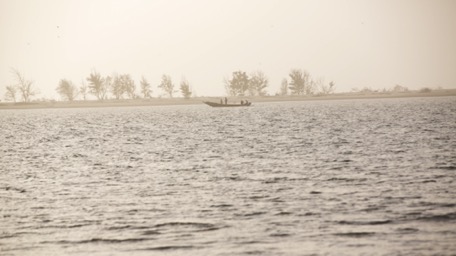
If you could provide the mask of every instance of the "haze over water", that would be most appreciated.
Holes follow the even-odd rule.
[[[211,108],[204,105],[155,107],[4,110],[0,114],[0,255],[145,255],[167,253],[171,255],[359,255],[363,254],[376,255],[452,255],[456,250],[456,97],[261,103],[248,108],[226,109]]]
[[[0,8],[0,98],[5,94],[5,87],[16,83],[10,68],[16,68],[29,80],[34,81],[33,87],[41,92],[34,99],[61,99],[55,90],[61,79],[67,79],[80,86],[95,68],[103,77],[115,74],[130,74],[138,86],[142,75],[152,84],[154,98],[163,94],[158,87],[163,74],[170,75],[177,85],[185,77],[192,87],[195,96],[221,96],[225,94],[224,79],[231,77],[232,72],[240,70],[248,73],[262,71],[269,78],[268,94],[273,95],[279,91],[282,80],[289,77],[290,69],[305,69],[316,79],[324,79],[326,83],[334,80],[338,93],[368,87],[375,90],[391,89],[397,84],[416,91],[424,87],[456,89],[456,2],[452,0],[348,0],[195,0],[190,1],[174,0],[39,0],[1,0]]]

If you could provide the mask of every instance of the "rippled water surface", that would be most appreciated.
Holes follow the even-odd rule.
[[[259,103],[249,108],[217,109],[202,105],[155,107],[76,109],[0,110],[0,255],[149,255],[154,254],[185,255],[386,255],[397,254],[420,255],[450,255],[456,252],[456,97],[436,98]]]

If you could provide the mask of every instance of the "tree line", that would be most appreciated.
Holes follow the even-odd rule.
[[[125,99],[152,98],[152,87],[148,80],[143,76],[139,82],[139,95],[137,92],[137,86],[130,74],[115,74],[103,76],[94,69],[78,86],[68,79],[60,79],[55,91],[61,96],[62,100],[69,101],[73,101],[77,99],[87,100],[88,96],[92,95],[98,100],[117,99],[115,100]],[[299,69],[291,69],[288,75],[290,77],[283,79],[279,91],[275,95],[308,95],[321,94],[325,95],[333,93],[335,88],[334,82],[326,84],[323,79],[314,79],[307,71]],[[266,91],[269,85],[269,80],[265,74],[261,71],[256,71],[249,74],[243,71],[240,70],[232,72],[232,77],[224,79],[224,84],[226,91],[229,96],[264,96],[268,95]],[[6,86],[5,100],[17,102],[19,96],[23,102],[30,102],[32,98],[39,93],[33,86],[33,81],[26,79],[23,74],[16,69],[11,69],[16,83],[13,85]],[[160,82],[157,87],[162,90],[164,94],[171,98],[180,91],[181,94],[186,100],[192,96],[192,90],[189,82],[183,77],[177,91],[176,87],[170,75],[163,74]]]
[[[91,94],[99,100],[103,100],[108,99],[109,93],[115,100],[123,99],[152,98],[152,90],[151,85],[143,75],[139,83],[140,89],[140,94],[136,94],[136,85],[130,74],[115,74],[111,76],[101,76],[99,72],[93,70],[90,74],[78,89],[71,81],[64,79],[61,80],[56,90],[61,96],[63,98],[69,101],[74,100],[74,96],[79,93],[82,97],[83,100],[86,100],[88,94]],[[164,74],[158,88],[162,89],[171,99],[176,91],[172,79],[169,75]],[[192,94],[191,88],[188,81],[186,79],[182,79],[180,86],[180,91],[185,99],[189,99]]]
[[[284,96],[287,95],[313,95],[317,94],[321,95],[325,95],[333,93],[335,88],[335,83],[331,81],[330,83],[326,84],[322,78],[318,79],[315,79],[311,77],[310,73],[305,70],[297,69],[291,69],[289,73],[289,78],[283,78],[279,91],[276,95]],[[245,71],[236,71],[232,73],[231,78],[225,78],[224,83],[228,95],[233,96],[265,96],[269,81],[265,74],[260,71],[253,72],[248,75]]]
[[[82,82],[80,86],[75,85],[70,79],[61,79],[56,88],[56,92],[61,96],[62,100],[69,101],[73,101],[79,98],[87,101],[88,95],[92,95],[98,100],[107,100],[111,95],[111,99],[134,99],[143,98],[145,99],[152,98],[152,86],[143,75],[139,83],[140,94],[137,94],[137,90],[136,83],[129,74],[115,74],[106,76],[102,76],[98,71],[94,70]],[[24,102],[30,102],[33,96],[35,96],[40,92],[33,87],[33,81],[25,79],[25,76],[16,69],[11,69],[16,83],[12,85],[6,86],[5,101],[12,101],[16,102],[19,98]],[[163,74],[158,88],[171,98],[178,92],[170,75]],[[183,77],[179,89],[185,99],[192,97],[192,90],[189,82]]]

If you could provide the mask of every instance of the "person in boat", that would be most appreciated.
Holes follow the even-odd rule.
[[[227,101],[227,97],[225,97],[224,102],[225,100],[225,105],[227,105],[228,99]]]
[[[244,101],[242,99],[241,101],[241,105],[244,105]]]

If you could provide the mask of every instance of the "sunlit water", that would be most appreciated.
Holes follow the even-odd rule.
[[[166,253],[172,255],[387,255],[396,254],[419,255],[450,255],[456,252],[456,97],[436,98],[259,103],[249,108],[213,109],[205,105],[119,108],[19,110],[0,110],[0,255],[145,255]]]

